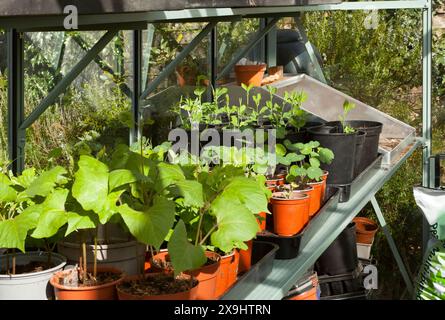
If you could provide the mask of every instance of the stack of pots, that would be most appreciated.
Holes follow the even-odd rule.
[[[377,223],[370,219],[363,217],[357,217],[353,220],[356,225],[356,229],[357,247],[358,257],[362,259],[369,259],[370,257],[371,248],[373,244],[375,235],[379,228]]]

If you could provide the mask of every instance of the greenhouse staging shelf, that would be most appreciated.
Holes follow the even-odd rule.
[[[317,216],[308,227],[302,239],[300,254],[297,258],[289,260],[275,260],[272,272],[262,283],[256,286],[253,290],[246,292],[240,288],[235,287],[226,294],[222,299],[229,300],[237,299],[258,300],[264,300],[269,299],[278,300],[284,297],[295,283],[301,278],[346,226],[371,199],[375,194],[393,175],[421,144],[421,140],[417,139],[407,150],[398,161],[389,167],[385,168],[377,165],[369,170],[353,187],[352,193],[349,202],[330,207],[326,207],[324,213]]]

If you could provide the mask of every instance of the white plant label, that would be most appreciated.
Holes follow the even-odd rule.
[[[78,10],[76,6],[72,5],[66,5],[63,12],[67,15],[64,20],[64,28],[68,30],[78,29]]]

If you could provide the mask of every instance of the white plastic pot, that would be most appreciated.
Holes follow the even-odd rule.
[[[66,264],[66,258],[59,254],[52,253],[51,259],[56,266],[53,268],[39,272],[26,274],[10,275],[6,275],[0,274],[0,300],[48,300],[54,298],[54,294],[53,287],[48,283],[53,274],[63,269]],[[31,262],[44,262],[48,261],[48,254],[45,252],[31,252],[25,254],[21,253],[15,254],[16,260],[16,265],[25,265]],[[7,264],[7,259],[9,259],[9,265],[12,266],[12,259],[13,255],[9,254],[0,256],[0,270],[5,271]]]

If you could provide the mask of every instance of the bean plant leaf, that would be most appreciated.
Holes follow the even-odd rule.
[[[255,217],[249,209],[248,209],[238,201],[225,202],[225,204],[220,203],[219,200],[212,206],[212,210],[216,213],[216,218],[218,227],[216,231],[211,234],[211,245],[218,247],[222,251],[227,253],[229,252],[240,243],[253,239],[258,231],[258,223]]]
[[[204,205],[203,191],[203,187],[199,182],[190,180],[177,181],[172,188],[172,193],[176,196],[180,196],[184,198],[184,205],[189,206],[193,206],[200,207]]]
[[[19,185],[26,189],[27,188],[29,187],[34,180],[36,176],[36,172],[34,168],[30,168],[25,170],[24,170],[20,176],[12,178],[12,179],[14,183],[15,184]]]
[[[298,177],[303,177],[307,175],[307,170],[305,168],[298,166],[295,165],[290,168],[289,173],[291,176]]]
[[[32,182],[25,192],[29,197],[40,196],[45,197],[49,195],[49,194],[54,188],[57,184],[65,181],[64,175],[68,173],[63,167],[57,166],[52,169],[41,174],[35,179]]]
[[[307,170],[307,175],[310,179],[319,181],[320,179],[323,174],[323,170],[322,170],[319,168],[313,167],[309,167]]]
[[[137,179],[135,175],[132,171],[125,169],[120,169],[110,172],[109,177],[109,190],[112,191],[120,187],[131,183],[136,182]]]
[[[157,165],[158,175],[159,175],[157,181],[161,181],[154,186],[158,190],[162,190],[175,183],[179,181],[181,181],[185,180],[185,177],[180,167],[177,165],[162,162]]]
[[[111,219],[114,214],[118,213],[118,209],[117,204],[118,200],[125,190],[118,190],[107,195],[106,201],[105,201],[103,209],[99,212],[97,212],[98,217],[101,224],[105,224],[106,223]]]
[[[91,211],[89,212],[81,212],[83,213],[75,212],[67,212],[66,215],[68,226],[65,235],[65,237],[72,233],[73,232],[80,230],[87,229],[93,229],[96,227],[96,223],[94,217],[92,216]]]
[[[171,236],[168,243],[168,251],[170,255],[175,275],[187,270],[193,270],[198,268],[202,266],[206,263],[206,258],[203,247],[200,245],[195,246],[191,243],[187,237],[187,233],[186,228],[184,223],[181,219],[177,224],[172,235]]]
[[[309,162],[312,167],[319,168],[320,166],[321,165],[319,160],[315,158],[311,158],[310,157]]]
[[[276,152],[277,156],[281,156],[284,157],[286,155],[287,151],[285,146],[281,144],[277,144],[276,147]]]
[[[335,157],[334,154],[330,149],[326,148],[319,148],[318,152],[319,156],[319,159],[322,163],[329,164],[333,161]]]
[[[141,242],[153,246],[158,250],[174,223],[175,215],[175,202],[159,196],[155,198],[153,206],[143,211],[137,211],[133,209],[126,204],[118,207],[119,212],[132,235]]]
[[[5,220],[0,222],[0,247],[13,249],[14,248],[18,249],[23,252],[25,252],[25,242],[27,235],[30,230],[34,229],[37,223],[38,219],[40,215],[40,210],[37,206],[29,207],[13,219]]]
[[[47,197],[45,201],[41,204],[36,206],[40,206],[40,214],[36,228],[32,234],[32,237],[38,239],[49,238],[56,234],[61,227],[66,224],[67,220],[65,209],[65,204],[69,191],[66,189],[62,189],[60,190],[56,190]]]
[[[102,211],[107,200],[108,192],[108,179],[109,175],[107,166],[94,158],[85,155],[80,157],[79,164],[79,169],[75,174],[75,181],[72,188],[72,193],[75,199],[82,205],[83,209],[87,211],[91,210],[97,213]]]
[[[17,193],[15,189],[11,186],[12,183],[7,176],[1,173],[0,174],[0,203],[3,203],[15,201],[17,197]]]

